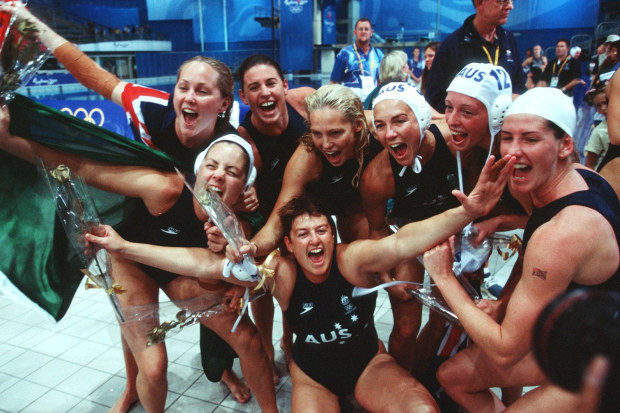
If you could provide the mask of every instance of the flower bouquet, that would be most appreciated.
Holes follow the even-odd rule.
[[[38,40],[38,33],[35,27],[27,20],[15,24],[15,17],[5,13],[0,13],[0,51],[1,55],[0,92],[0,104],[5,105],[11,101],[19,87],[26,84],[46,60],[50,53]],[[1,0],[5,3],[9,1]]]
[[[86,185],[81,178],[72,176],[68,167],[61,165],[53,169],[49,169],[41,162],[43,174],[56,204],[56,211],[71,244],[85,267],[82,271],[91,282],[86,282],[86,288],[102,288],[107,293],[117,318],[124,323],[125,318],[116,294],[123,292],[122,288],[115,282],[110,274],[111,262],[108,252],[102,249],[96,250],[83,238],[85,233],[96,233],[101,222],[93,201],[88,192]]]

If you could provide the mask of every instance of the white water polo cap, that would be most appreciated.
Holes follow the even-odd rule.
[[[413,86],[404,82],[391,82],[380,89],[373,102],[373,108],[382,101],[387,100],[398,100],[407,104],[411,109],[416,117],[420,131],[421,139],[423,139],[425,133],[430,126],[432,114],[430,105],[426,101],[421,93]],[[373,128],[374,126],[374,113],[373,115]]]
[[[215,140],[204,150],[197,155],[194,165],[194,174],[197,174],[200,167],[210,149],[216,144],[222,142],[231,142],[240,146],[248,156],[249,160],[248,165],[248,171],[246,175],[246,179],[244,191],[246,191],[251,188],[256,178],[257,172],[254,163],[254,157],[251,145],[245,140],[239,136],[234,134],[227,134]]]
[[[529,114],[536,115],[552,122],[563,130],[563,131],[572,138],[576,127],[576,112],[571,98],[567,96],[558,89],[549,87],[537,87],[527,91],[516,99],[507,111],[506,116],[521,114]]]
[[[431,107],[427,102],[422,94],[413,86],[405,82],[391,82],[380,89],[374,100],[372,105],[373,109],[373,117],[372,119],[373,127],[376,131],[374,120],[374,109],[377,104],[386,100],[398,100],[403,102],[408,105],[414,114],[418,123],[420,134],[419,148],[421,146],[426,132],[429,128],[431,123],[432,117]],[[412,166],[415,173],[420,173],[422,168],[419,155],[414,158],[414,162]]]
[[[503,67],[493,65],[489,63],[470,63],[463,68],[454,78],[447,89],[448,92],[454,92],[463,94],[474,98],[483,103],[487,110],[488,117],[489,129],[492,138],[500,131],[508,108],[512,102],[512,83],[509,75]]]

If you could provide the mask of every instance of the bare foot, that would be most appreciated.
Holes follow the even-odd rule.
[[[125,388],[122,394],[113,407],[109,411],[109,413],[127,413],[132,406],[139,401],[137,393],[135,390],[131,391]]]
[[[280,340],[280,347],[281,349],[284,353],[284,358],[287,366],[289,365],[292,360],[292,340],[288,339],[286,341],[284,337]]]
[[[241,380],[233,371],[228,369],[223,372],[221,381],[228,387],[231,393],[236,400],[240,403],[247,403],[251,397],[251,393],[249,388],[246,383]]]

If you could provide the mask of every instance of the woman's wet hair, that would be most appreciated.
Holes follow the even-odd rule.
[[[237,69],[236,75],[241,85],[242,91],[244,88],[244,76],[247,71],[256,66],[260,65],[264,65],[273,67],[276,71],[281,80],[284,80],[284,75],[281,67],[279,63],[272,58],[266,55],[262,54],[255,54],[245,59]]]
[[[361,125],[360,131],[355,132],[354,152],[358,163],[358,170],[353,178],[352,183],[354,187],[358,186],[361,174],[365,156],[368,150],[369,144],[369,133],[366,124],[366,118],[361,100],[348,88],[344,86],[336,84],[332,84],[323,86],[313,93],[305,98],[304,103],[309,120],[312,112],[327,108],[338,111],[344,118],[354,126]],[[310,150],[317,150],[314,145],[311,131],[308,131],[301,139],[302,144]]]
[[[216,123],[215,130],[216,133],[225,131],[229,129],[229,124],[234,97],[234,81],[232,73],[227,65],[220,61],[214,58],[199,55],[185,61],[181,65],[177,71],[177,83],[182,72],[186,67],[188,65],[195,62],[207,64],[218,73],[217,87],[222,97],[230,99],[230,104],[222,117],[218,116]]]
[[[327,203],[323,200],[306,193],[293,198],[280,208],[278,212],[282,225],[284,235],[290,237],[290,233],[293,221],[298,217],[306,214],[315,217],[325,216],[329,223],[333,234],[336,235],[336,227],[328,208]]]

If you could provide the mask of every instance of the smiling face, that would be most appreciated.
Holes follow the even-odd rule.
[[[248,157],[238,144],[230,142],[220,142],[212,146],[201,165],[197,175],[197,183],[206,184],[208,188],[217,193],[227,205],[231,205],[237,201],[241,195],[245,185],[246,173],[248,166]]]
[[[243,76],[243,81],[242,88],[239,92],[240,97],[250,108],[257,121],[267,125],[277,123],[286,112],[286,102],[285,98],[288,87],[287,81],[282,79],[274,67],[266,64],[259,64],[247,70]]]
[[[380,102],[375,105],[373,112],[377,140],[384,146],[399,165],[405,166],[412,165],[413,161],[419,150],[421,136],[418,122],[416,116],[408,105],[402,101],[393,99],[389,99]]]
[[[218,86],[219,74],[209,65],[202,62],[189,62],[180,73],[174,91],[173,106],[176,114],[175,131],[180,141],[189,148],[197,148],[205,145],[213,136],[218,114],[225,112],[231,103],[231,99],[223,97]]]
[[[509,182],[511,189],[523,193],[532,193],[534,201],[541,198],[548,192],[548,188],[552,187],[557,176],[558,166],[561,161],[567,162],[573,151],[572,139],[567,135],[558,140],[553,131],[547,124],[547,120],[539,116],[530,114],[515,114],[507,117],[502,128],[500,144],[500,151],[502,156],[509,154],[516,157],[513,174]]]
[[[289,235],[284,237],[285,244],[289,252],[293,254],[296,260],[309,280],[315,282],[321,282],[328,276],[331,268],[333,254],[335,243],[335,238],[328,219],[325,215],[310,215],[306,213],[298,216],[293,219]]]
[[[453,148],[458,151],[465,151],[478,146],[488,151],[490,143],[490,134],[487,110],[484,104],[480,101],[472,97],[459,93],[451,91],[447,93],[445,114],[447,124],[450,128]]]
[[[309,114],[310,126],[309,131],[312,137],[313,146],[325,156],[329,163],[335,166],[340,166],[356,156],[355,150],[356,134],[360,133],[363,126],[362,124],[354,125],[349,121],[336,109],[327,107],[315,110]]]

